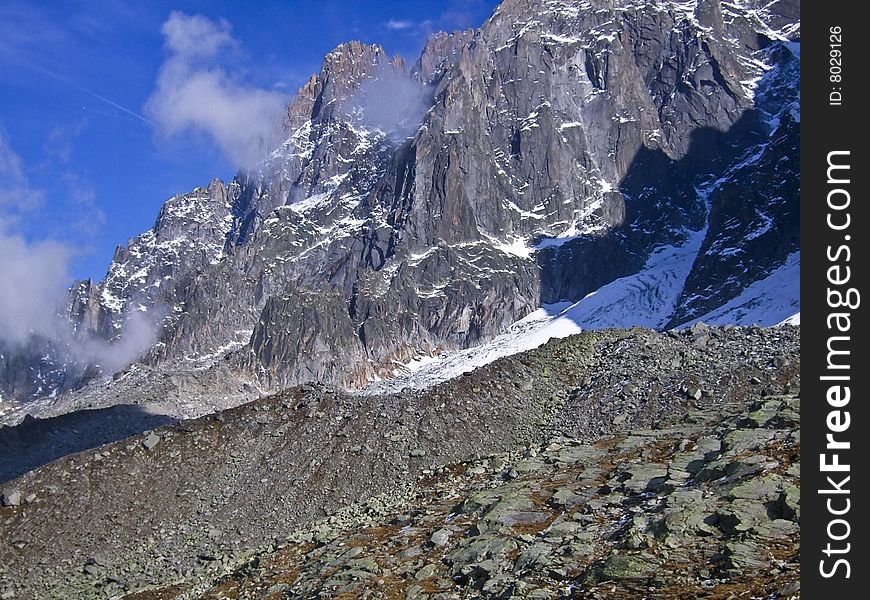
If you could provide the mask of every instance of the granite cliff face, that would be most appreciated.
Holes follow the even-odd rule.
[[[334,49],[287,109],[285,141],[255,170],[168,200],[152,229],[119,248],[103,282],[78,282],[70,292],[69,316],[79,337],[112,340],[122,335],[132,314],[153,324],[159,335],[133,371],[149,385],[170,378],[179,402],[215,391],[187,383],[192,373],[207,373],[240,398],[310,380],[356,387],[414,357],[472,346],[495,336],[543,304],[577,300],[619,278],[641,272],[658,248],[699,243],[678,297],[654,326],[672,327],[709,314],[798,255],[799,20],[797,3],[633,2],[505,0],[479,29],[433,36],[412,68],[379,47],[352,42]],[[38,346],[30,354],[0,348],[0,387],[5,398],[24,400],[77,388],[112,369],[75,362],[64,349]]]

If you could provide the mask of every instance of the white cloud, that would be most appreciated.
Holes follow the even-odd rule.
[[[31,242],[12,230],[21,223],[21,216],[38,208],[44,200],[44,191],[32,187],[23,169],[21,158],[11,147],[5,134],[0,131],[0,254],[3,258],[0,263],[0,340],[14,345],[24,344],[32,332],[47,336],[53,335],[58,307],[68,280],[67,267],[71,252],[67,246],[53,241]]]
[[[156,123],[161,133],[169,137],[188,131],[200,132],[208,135],[235,165],[245,168],[254,166],[278,140],[288,99],[285,94],[248,85],[219,65],[220,54],[238,47],[230,32],[230,25],[225,21],[216,22],[199,15],[190,16],[174,11],[163,25],[162,30],[169,55],[159,70],[156,87],[145,106],[146,115]]]
[[[392,30],[404,30],[414,28],[417,26],[414,22],[406,20],[391,19],[383,24],[387,29]]]
[[[57,322],[56,316],[65,290],[65,283],[68,279],[67,268],[70,252],[69,248],[56,242],[28,242],[23,237],[8,232],[0,216],[0,255],[3,259],[0,263],[0,280],[3,284],[0,288],[0,340],[15,346],[24,345],[32,333],[51,338],[55,337]]]
[[[230,32],[231,26],[226,20],[216,22],[200,15],[188,15],[174,10],[162,26],[161,30],[164,36],[166,47],[177,57],[187,61],[199,57],[209,59],[226,47],[232,47],[237,44]]]
[[[107,372],[112,372],[135,360],[156,341],[157,324],[162,315],[158,310],[149,318],[134,314],[128,315],[120,338],[112,342],[75,334],[70,323],[64,316],[71,279],[68,267],[75,250],[72,246],[53,240],[30,240],[20,233],[23,217],[35,210],[43,202],[44,192],[31,186],[19,155],[11,148],[5,135],[0,130],[0,257],[0,347],[18,349],[26,346],[35,335],[49,341],[68,359],[76,362],[102,365]],[[81,207],[82,219],[76,226],[93,225],[93,221],[105,218],[96,205],[93,191],[74,175],[66,173],[61,176],[74,203]]]

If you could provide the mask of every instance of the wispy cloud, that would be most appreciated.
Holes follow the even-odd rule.
[[[7,221],[18,218],[18,215],[35,210],[42,205],[45,195],[42,190],[32,187],[23,169],[21,159],[18,154],[13,151],[4,132],[0,130],[0,217]]]
[[[107,222],[105,214],[98,205],[95,191],[89,182],[76,173],[66,171],[60,174],[60,178],[65,187],[71,206],[68,226],[74,230],[81,236],[91,237],[97,234]]]
[[[106,223],[106,215],[100,207],[90,178],[75,169],[75,155],[77,138],[89,126],[86,118],[70,124],[54,126],[50,131],[42,148],[44,160],[33,170],[52,180],[52,185],[48,192],[38,191],[49,198],[63,197],[63,219],[42,219],[41,223],[47,226],[39,228],[49,237],[57,237],[62,238],[77,248],[76,254],[82,254],[81,246],[87,246],[89,241],[97,235]]]
[[[418,24],[412,21],[406,20],[395,19],[391,19],[383,24],[386,29],[393,30],[404,30],[417,28]]]
[[[43,152],[47,158],[46,167],[55,162],[61,165],[68,165],[75,149],[75,140],[88,125],[87,119],[82,119],[74,123],[62,126],[58,125],[52,128],[43,147]]]
[[[29,69],[44,70],[51,69],[56,74],[65,74],[77,81],[100,81],[98,74],[105,80],[128,74],[138,66],[133,56],[125,46],[140,30],[143,22],[156,20],[146,13],[153,10],[149,3],[107,2],[74,3],[80,5],[69,10],[59,10],[53,3],[28,0],[3,0],[0,4],[0,83],[28,88],[45,84],[25,71]]]
[[[221,64],[221,54],[238,49],[238,42],[232,37],[229,22],[215,21],[202,16],[173,12],[162,27],[168,56],[159,71],[156,88],[145,105],[145,112],[156,124],[163,135],[170,137],[190,131],[207,134],[236,166],[246,168],[254,166],[278,138],[285,108],[289,100],[286,94],[249,85],[239,75],[228,72]]]
[[[237,43],[231,34],[231,25],[226,19],[215,21],[201,15],[188,15],[175,10],[164,23],[161,30],[164,36],[165,45],[177,58],[189,61],[195,58],[211,59],[220,50],[236,47]]]
[[[58,60],[60,56],[54,49],[65,48],[70,39],[70,34],[66,29],[57,24],[46,9],[29,3],[11,1],[0,3],[0,63],[6,62],[31,65],[33,55],[47,55],[52,59]]]
[[[97,114],[128,119],[152,126],[144,116],[108,96],[121,93],[116,90],[111,95],[108,80],[125,71],[115,62],[120,54],[116,51],[130,31],[131,16],[118,17],[124,11],[116,10],[115,3],[104,3],[93,11],[75,11],[76,15],[65,15],[39,3],[8,0],[0,4],[0,84],[21,87],[27,92],[29,88],[46,85],[42,77],[34,77],[32,71],[88,95],[99,102],[98,106],[105,110],[83,109]],[[45,107],[49,114],[69,98],[64,93],[56,103]],[[125,66],[133,61],[124,53]]]

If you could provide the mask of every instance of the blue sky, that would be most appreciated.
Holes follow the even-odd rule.
[[[289,102],[297,88],[318,69],[323,55],[340,43],[352,39],[380,43],[391,53],[401,53],[411,64],[416,58],[429,32],[478,26],[490,15],[497,1],[479,0],[350,2],[337,0],[242,3],[225,1],[129,2],[119,0],[66,2],[4,0],[0,5],[0,233],[35,246],[49,240],[71,251],[67,272],[73,277],[102,279],[116,245],[152,226],[161,203],[174,194],[186,192],[217,177],[230,180],[237,168],[208,133],[191,126],[166,131],[165,122],[175,105],[164,106],[159,120],[147,106],[172,55],[165,26],[173,16],[185,26],[202,25],[224,40],[209,65],[246,93]]]

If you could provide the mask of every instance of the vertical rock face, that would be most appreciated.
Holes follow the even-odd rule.
[[[155,366],[226,353],[221,367],[272,388],[317,379],[355,386],[416,355],[470,346],[494,336],[544,303],[579,299],[614,279],[640,271],[656,247],[681,244],[695,231],[706,237],[667,327],[708,313],[781,265],[798,248],[797,175],[799,41],[798,5],[700,0],[694,3],[548,0],[505,0],[479,29],[432,36],[411,70],[380,47],[351,42],[334,49],[287,109],[285,141],[256,170],[167,201],[152,229],[118,250],[104,282],[75,285],[69,315],[80,335],[117,339],[133,311],[154,315],[160,338],[143,359]],[[15,384],[19,399],[36,393]],[[2,385],[7,391],[13,378],[7,366]]]
[[[769,63],[775,65],[759,82],[756,88],[755,105],[740,121],[761,121],[760,130],[768,133],[761,143],[746,147],[731,134],[723,137],[737,148],[736,159],[719,174],[707,177],[702,188],[710,206],[708,232],[669,324],[675,325],[705,314],[739,294],[746,284],[764,277],[774,265],[782,264],[791,254],[799,251],[799,144],[800,113],[798,99],[799,63],[795,55],[795,45],[785,46],[776,44],[763,51]]]

